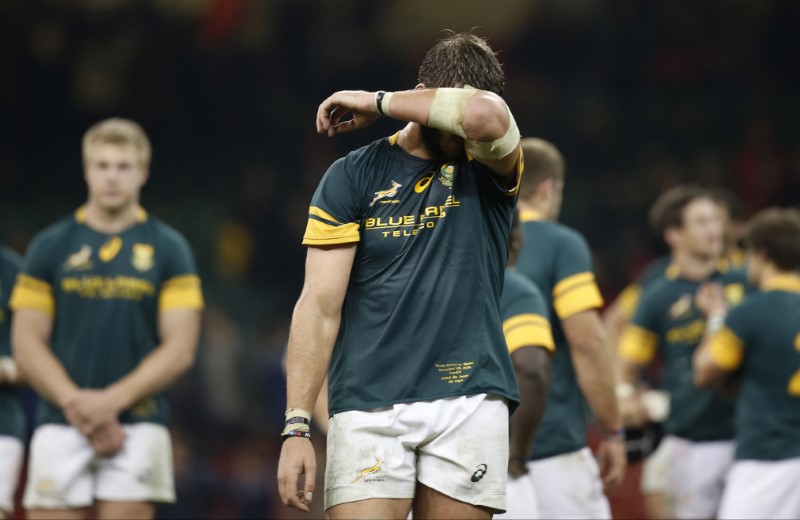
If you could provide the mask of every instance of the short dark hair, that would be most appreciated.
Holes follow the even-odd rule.
[[[745,245],[747,249],[764,252],[767,258],[780,269],[786,271],[794,271],[800,269],[800,211],[794,209],[773,207],[761,211],[751,218],[746,225],[745,238]]]
[[[524,173],[521,179],[519,197],[524,200],[535,194],[541,184],[548,179],[564,179],[566,172],[564,157],[554,145],[546,140],[535,138],[525,138],[521,140],[521,145],[524,164]]]
[[[451,31],[446,31],[448,36],[435,44],[428,52],[423,60],[418,72],[418,81],[429,88],[448,87],[461,87],[465,85],[469,85],[477,89],[489,91],[499,95],[503,95],[504,81],[504,74],[500,63],[496,55],[484,39],[472,33],[455,33]]]
[[[649,213],[649,222],[654,232],[660,236],[668,229],[673,228],[682,228],[684,224],[684,209],[695,200],[700,199],[708,199],[714,202],[714,199],[708,191],[698,186],[692,185],[678,185],[662,193],[653,204]]]

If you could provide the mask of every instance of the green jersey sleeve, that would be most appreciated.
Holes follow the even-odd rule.
[[[749,321],[750,313],[746,302],[731,309],[726,317],[724,326],[711,338],[708,347],[708,353],[717,366],[727,371],[734,371],[741,366],[744,356],[744,347],[751,338]]]
[[[603,304],[603,300],[595,281],[592,265],[591,253],[587,243],[580,234],[564,228],[564,237],[560,242],[555,254],[554,269],[554,282],[552,296],[554,309],[561,320],[586,310],[600,308]]]
[[[354,243],[360,241],[360,222],[363,211],[363,194],[353,178],[354,172],[348,166],[348,161],[346,157],[334,162],[325,174],[314,195],[309,210],[307,225],[302,244],[315,246]],[[374,194],[376,199],[393,195],[392,190],[396,191],[401,186],[394,181],[392,186],[386,189],[384,193],[378,192]]]
[[[514,272],[507,271],[501,301],[501,312],[503,323],[503,329],[508,349],[510,353],[527,346],[539,346],[553,353],[555,347],[545,301],[543,296],[536,286],[522,275]]]
[[[187,241],[179,232],[170,229],[165,233],[163,245],[163,262],[161,274],[162,282],[158,298],[158,307],[159,311],[184,308],[200,310],[204,305],[201,280],[198,275],[194,257]],[[137,256],[147,257],[152,256],[152,246],[145,244],[133,244],[133,251],[134,262]]]
[[[56,256],[52,242],[45,233],[35,237],[28,248],[22,268],[17,276],[10,302],[10,308],[14,310],[27,309],[37,310],[50,315],[55,315],[55,300],[53,291],[54,269],[53,260]],[[91,251],[86,251],[84,255],[88,257]],[[83,254],[79,252],[75,255]]]
[[[652,288],[648,288],[643,292],[633,317],[629,324],[624,328],[619,341],[618,353],[621,358],[630,361],[640,364],[646,364],[653,360],[659,344],[659,312],[657,302],[657,295]]]

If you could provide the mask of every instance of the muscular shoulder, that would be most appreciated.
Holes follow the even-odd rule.
[[[148,219],[147,225],[151,227],[157,240],[163,245],[178,247],[188,247],[188,243],[183,234],[173,227],[157,217],[149,216]]]
[[[641,287],[657,279],[665,274],[671,262],[671,258],[670,255],[664,255],[654,259],[648,263],[637,278],[637,282]]]
[[[662,276],[653,279],[643,288],[640,301],[640,305],[652,310],[657,310],[669,306],[679,292],[675,282],[662,275]]]

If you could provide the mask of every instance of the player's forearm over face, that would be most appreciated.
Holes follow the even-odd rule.
[[[55,405],[60,407],[67,398],[78,389],[67,373],[64,367],[50,349],[49,343],[53,325],[53,317],[36,310],[20,309],[14,312],[12,320],[12,343],[14,358],[19,371],[30,386],[46,399]]]
[[[545,349],[536,346],[519,348],[512,355],[520,393],[520,405],[511,417],[510,448],[509,459],[527,459],[531,451],[534,438],[545,409],[550,381],[550,356]]]
[[[193,309],[173,309],[159,313],[159,332],[161,340],[160,345],[144,358],[134,370],[107,388],[115,397],[121,412],[142,399],[158,393],[166,388],[191,367],[194,362],[200,329],[200,312]]]
[[[574,366],[579,385],[592,410],[603,428],[612,431],[623,427],[616,396],[615,362],[610,341],[595,310],[581,312],[562,321],[563,326],[571,351]]]

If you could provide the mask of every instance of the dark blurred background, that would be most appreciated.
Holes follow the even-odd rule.
[[[548,138],[563,150],[569,167],[562,221],[584,233],[593,248],[600,286],[610,300],[650,258],[664,251],[646,227],[646,211],[659,191],[686,180],[726,187],[740,197],[746,215],[770,204],[796,204],[800,198],[800,70],[797,60],[800,2],[767,0],[650,1],[630,0],[437,0],[376,1],[372,0],[1,0],[0,5],[0,239],[22,253],[34,232],[78,207],[86,198],[81,173],[81,135],[92,123],[112,115],[135,119],[145,127],[154,145],[152,177],[143,194],[143,206],[182,231],[192,243],[203,276],[208,306],[198,364],[172,391],[179,504],[162,510],[161,517],[297,517],[279,505],[274,480],[285,396],[280,364],[293,305],[301,287],[305,252],[300,243],[310,198],[326,167],[338,156],[400,128],[397,121],[381,120],[365,131],[332,139],[316,135],[314,121],[317,104],[336,89],[399,90],[415,86],[417,65],[443,29],[476,30],[499,52],[507,74],[506,98],[524,135]]]

